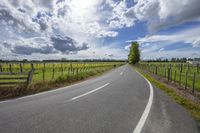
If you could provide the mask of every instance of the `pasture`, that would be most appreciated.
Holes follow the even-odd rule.
[[[193,94],[195,91],[200,92],[200,66],[198,65],[194,65],[186,63],[182,63],[164,62],[140,62],[139,65],[139,67],[152,73],[165,78],[169,81],[175,82],[176,83],[182,86],[184,86],[185,89],[189,89]]]
[[[31,76],[31,80],[30,78],[25,81],[26,84],[30,80],[29,82],[33,84],[36,83],[40,82],[44,82],[55,81],[63,79],[70,81],[83,79],[83,78],[94,75],[96,74],[121,65],[125,63],[123,62],[52,62],[48,63],[41,62],[37,63],[1,63],[0,66],[0,78],[1,80],[0,85],[5,85],[4,82],[7,85],[16,85],[17,81],[21,84],[20,80],[28,78],[27,76]],[[31,72],[32,70],[32,75],[27,75]]]

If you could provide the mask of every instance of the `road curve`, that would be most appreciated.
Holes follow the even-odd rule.
[[[184,109],[172,100],[163,92],[155,87],[151,89],[151,85],[140,75],[136,72],[128,65],[124,65],[105,74],[99,77],[92,79],[70,86],[47,92],[11,100],[0,102],[0,133],[141,133],[199,133],[196,123]]]

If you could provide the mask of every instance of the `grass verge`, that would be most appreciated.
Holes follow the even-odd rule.
[[[42,92],[67,86],[72,84],[75,83],[82,81],[86,79],[88,79],[92,77],[98,76],[114,68],[116,68],[116,66],[112,66],[114,67],[106,67],[104,68],[91,70],[84,73],[79,73],[79,75],[72,75],[69,77],[66,75],[65,74],[62,78],[61,76],[56,79],[57,80],[45,82],[40,82],[34,83],[28,86],[23,85],[19,85],[14,87],[1,87],[0,90],[0,100],[4,100],[18,97],[23,96],[34,94],[41,92]]]
[[[139,72],[144,76],[152,83],[158,88],[164,91],[165,92],[174,100],[179,104],[181,105],[188,110],[188,111],[199,124],[200,122],[200,105],[196,103],[195,103],[192,101],[179,94],[173,89],[168,86],[167,85],[167,84],[161,82],[152,77],[150,74],[146,73],[144,73],[144,71],[139,68],[135,67],[133,67],[135,70]]]

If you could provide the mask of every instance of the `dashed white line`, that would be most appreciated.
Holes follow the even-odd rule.
[[[61,91],[68,88],[76,86],[84,82],[80,82],[80,83],[75,84],[63,87],[59,88],[60,89],[51,90],[43,92],[42,92],[35,94],[30,95],[17,98],[3,101],[0,101],[0,105],[2,103],[13,102],[19,100],[30,98],[37,96],[44,95],[45,94],[49,94],[49,93]],[[85,82],[87,82],[86,80]]]
[[[80,95],[72,98],[72,99],[69,100],[72,101],[73,101],[79,98],[83,97],[87,95],[95,92],[101,89],[110,84],[111,83],[106,83],[106,84],[95,89]]]
[[[125,67],[120,74],[121,75],[123,75],[124,71],[125,71],[126,67]]]
[[[152,85],[149,80],[148,80],[142,75],[138,72],[136,70],[137,73],[141,75],[147,82],[149,85],[150,90],[150,94],[148,102],[142,115],[136,127],[133,132],[134,133],[140,133],[141,132],[144,125],[150,112],[151,107],[153,102],[153,89]]]

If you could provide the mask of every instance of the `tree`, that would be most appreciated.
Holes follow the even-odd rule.
[[[135,64],[140,61],[140,57],[139,44],[136,42],[132,42],[131,45],[129,53],[128,58],[130,64]]]
[[[176,58],[171,58],[172,63],[173,62],[176,62]]]

